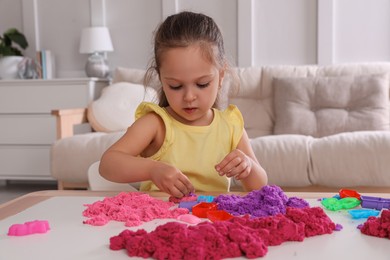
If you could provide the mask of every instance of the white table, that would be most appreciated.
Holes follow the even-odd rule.
[[[89,204],[108,196],[115,196],[118,192],[65,191],[64,191],[42,191],[29,194],[10,202],[0,205],[0,259],[85,259],[129,259],[125,250],[113,251],[108,248],[110,237],[117,235],[126,228],[122,222],[111,222],[101,227],[86,225],[81,222],[86,219],[81,214],[85,208],[84,204]],[[335,223],[343,225],[344,229],[329,235],[324,235],[307,238],[302,242],[286,242],[279,246],[269,247],[269,251],[263,259],[313,259],[317,260],[328,259],[344,259],[363,260],[372,259],[379,260],[390,259],[390,240],[363,235],[356,227],[366,220],[353,220],[346,211],[338,212],[325,211]],[[48,220],[51,227],[50,232],[43,234],[36,234],[20,237],[13,237],[7,236],[8,227],[16,223],[22,223],[33,220]],[[321,205],[317,198],[334,196],[332,193],[285,193],[289,196],[295,196],[307,199],[312,206]],[[156,226],[173,220],[155,220],[138,227],[131,227],[132,231],[142,227],[148,231],[153,230]],[[149,193],[155,197],[167,198],[167,194],[161,193]],[[389,197],[390,194],[368,194],[374,196]]]

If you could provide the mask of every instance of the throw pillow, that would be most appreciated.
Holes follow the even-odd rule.
[[[275,121],[274,134],[294,134],[309,135],[315,137],[321,137],[335,134],[343,132],[373,130],[389,130],[389,83],[388,74],[383,75],[374,75],[327,77],[283,78],[275,78],[273,82],[274,94]]]
[[[157,91],[150,87],[147,87],[145,92],[145,86],[138,84],[134,84],[126,82],[118,82],[120,83],[115,83],[103,89],[102,93],[100,98],[90,103],[87,115],[89,123],[95,131],[102,132],[112,132],[125,130],[135,121],[135,110],[140,103],[144,101],[157,102]]]
[[[124,67],[116,67],[116,68],[113,75],[112,83],[125,82],[133,83],[138,84],[143,84],[144,82],[144,78],[146,71],[141,69],[128,68]],[[153,78],[151,82],[149,83],[151,87],[155,88],[155,89],[159,87],[160,83],[157,77]]]
[[[113,75],[112,83],[125,82],[127,82],[139,84],[143,84],[144,74],[145,76],[145,71],[146,70],[121,67],[116,67],[114,72]]]

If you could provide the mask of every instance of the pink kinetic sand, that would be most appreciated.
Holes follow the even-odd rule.
[[[306,237],[332,233],[336,225],[332,222],[321,208],[317,207],[310,208],[308,207],[300,209],[287,207],[285,215],[279,214],[272,216],[258,218],[240,217],[235,217],[228,221],[220,221],[212,223],[208,222],[202,222],[195,226],[188,226],[184,224],[176,222],[172,222],[159,226],[153,231],[149,233],[142,229],[137,231],[125,230],[118,235],[110,238],[110,249],[115,250],[126,249],[129,256],[150,257],[158,259],[219,259],[233,257],[245,256],[249,258],[261,257],[267,254],[268,246],[275,246],[287,241],[301,241]]]
[[[367,221],[360,227],[362,233],[366,235],[374,236],[384,238],[389,238],[390,240],[390,210],[383,210],[380,216],[381,217],[376,217],[372,216],[368,217]]]
[[[36,220],[34,221],[26,222],[23,224],[14,224],[10,226],[8,233],[9,236],[23,236],[38,233],[46,233],[50,228],[48,221],[44,220]]]
[[[170,202],[177,203],[177,204],[181,202],[185,202],[196,201],[198,197],[196,194],[192,193],[188,194],[188,195],[181,198],[177,198],[173,196],[170,196],[169,199]]]
[[[116,196],[104,198],[102,201],[98,201],[92,204],[86,204],[87,208],[83,212],[83,216],[90,218],[82,223],[98,226],[105,225],[111,220],[124,222],[127,227],[136,226],[148,221],[159,218],[176,218],[180,215],[189,213],[189,210],[185,208],[178,208],[170,209],[176,203],[163,201],[152,197],[147,194],[136,192],[122,192]]]

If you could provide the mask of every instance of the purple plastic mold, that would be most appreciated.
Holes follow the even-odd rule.
[[[364,208],[368,208],[380,210],[383,208],[390,208],[390,199],[382,198],[378,197],[366,196],[361,196],[361,207]]]

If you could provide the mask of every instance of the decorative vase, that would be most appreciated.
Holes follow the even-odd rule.
[[[88,77],[107,78],[109,74],[109,67],[107,63],[107,61],[102,54],[96,52],[91,55],[88,58],[85,69]]]
[[[18,64],[25,58],[21,56],[6,56],[0,58],[0,79],[17,79],[18,77]]]

